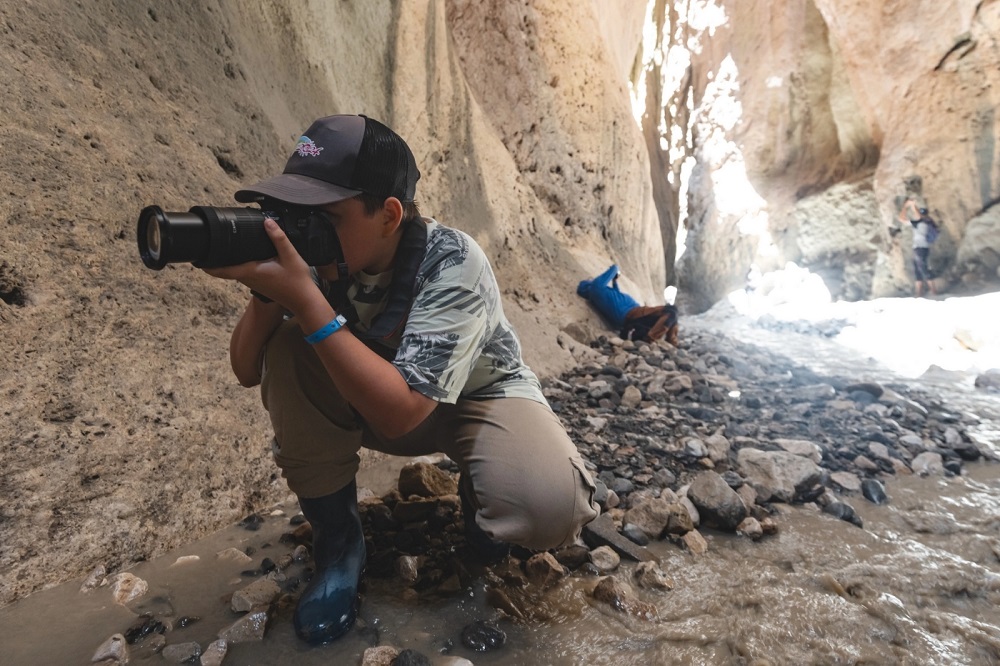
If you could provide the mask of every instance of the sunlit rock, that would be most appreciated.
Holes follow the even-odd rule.
[[[745,479],[752,484],[759,494],[759,501],[767,501],[771,499],[787,503],[792,502],[798,493],[814,485],[821,478],[822,471],[813,461],[784,451],[763,451],[751,448],[742,448],[736,456],[740,472]]]
[[[386,645],[367,648],[362,655],[361,666],[392,666],[396,658],[399,654],[399,650],[394,647]]]
[[[747,537],[753,540],[756,540],[762,537],[764,533],[761,525],[755,517],[748,516],[737,526],[735,530],[738,535]]]
[[[674,583],[672,579],[664,573],[658,564],[653,562],[641,562],[636,567],[633,576],[636,582],[641,588],[652,589],[663,591],[668,591],[673,589]]]
[[[917,456],[912,463],[911,468],[914,473],[921,476],[940,475],[944,473],[944,468],[942,456],[939,453],[928,451]]]
[[[525,571],[528,578],[531,582],[544,588],[550,586],[563,579],[568,573],[566,567],[558,560],[554,554],[546,552],[533,555],[525,562]]]
[[[162,649],[161,654],[165,661],[178,664],[192,662],[200,657],[202,652],[200,645],[196,642],[185,642],[181,643],[168,644]]]
[[[110,659],[119,664],[124,664],[128,662],[129,656],[129,651],[125,637],[121,634],[113,634],[103,643],[96,650],[92,658],[92,662],[99,662]]]
[[[200,666],[222,666],[228,650],[228,645],[226,641],[222,639],[218,639],[209,644],[201,655],[200,660]]]
[[[601,579],[592,592],[594,598],[607,604],[614,609],[642,619],[651,620],[657,619],[658,613],[654,605],[637,599],[629,586],[612,575]]]
[[[235,643],[250,642],[263,640],[271,618],[269,607],[258,607],[251,610],[233,623],[219,632],[218,638],[226,641],[231,644]]]
[[[589,559],[600,574],[607,574],[613,572],[618,568],[621,562],[621,558],[613,549],[608,546],[600,546],[590,552]]]
[[[235,592],[232,597],[231,607],[234,612],[245,612],[257,607],[269,604],[275,600],[281,593],[279,585],[273,580],[269,578],[261,578],[251,583],[242,589]]]
[[[123,605],[146,594],[148,590],[148,583],[144,580],[128,572],[123,572],[111,577],[111,584],[112,594],[115,602]]]
[[[244,564],[252,562],[252,558],[247,555],[242,551],[236,548],[231,547],[217,553],[217,559]]]
[[[398,489],[403,497],[414,495],[421,497],[434,497],[442,495],[455,495],[458,491],[457,479],[435,465],[422,462],[406,464],[399,472]]]

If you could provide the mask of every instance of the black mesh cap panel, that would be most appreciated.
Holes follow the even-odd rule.
[[[364,137],[357,155],[357,165],[350,187],[378,196],[388,197],[393,196],[404,202],[414,202],[416,183],[420,176],[413,155],[406,143],[394,132],[384,125],[370,118],[366,118]]]

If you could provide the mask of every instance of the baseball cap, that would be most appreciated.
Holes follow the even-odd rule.
[[[281,174],[235,192],[235,200],[244,203],[254,202],[262,195],[295,204],[313,206],[336,202],[356,196],[362,192],[381,197],[395,197],[405,203],[414,201],[416,183],[420,176],[411,150],[400,136],[382,123],[362,115],[333,115],[316,120],[299,139]]]

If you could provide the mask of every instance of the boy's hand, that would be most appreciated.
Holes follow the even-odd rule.
[[[310,269],[291,243],[283,231],[274,220],[269,218],[264,221],[265,230],[277,250],[277,256],[263,261],[249,262],[233,266],[209,268],[202,269],[208,274],[218,278],[235,280],[279,303],[291,313],[296,314],[308,307],[316,296],[325,301],[312,279]]]

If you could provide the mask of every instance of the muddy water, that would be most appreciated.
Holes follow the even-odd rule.
[[[659,618],[652,622],[622,615],[590,599],[595,578],[572,578],[540,600],[535,621],[516,623],[500,618],[487,604],[480,584],[437,602],[407,603],[401,599],[399,583],[370,581],[358,628],[334,645],[308,650],[293,637],[288,609],[281,610],[262,644],[231,646],[226,664],[357,664],[364,649],[375,642],[419,650],[438,665],[460,656],[476,664],[740,664],[1000,664],[1000,463],[968,464],[966,476],[949,478],[900,477],[887,481],[890,504],[877,507],[858,497],[848,499],[864,520],[865,530],[806,507],[783,507],[779,535],[756,542],[705,530],[710,554],[696,558],[666,543],[653,545],[675,587],[668,593],[636,592],[659,609]],[[170,642],[196,641],[205,647],[234,617],[224,599],[248,581],[239,572],[251,566],[217,561],[215,553],[227,547],[255,548],[254,563],[289,551],[278,539],[295,507],[285,504],[255,533],[234,526],[131,571],[150,583],[150,592],[134,610],[201,617],[199,622],[168,634]],[[114,603],[107,587],[81,595],[78,581],[33,595],[0,611],[0,664],[85,664],[108,635],[126,630],[136,614]],[[851,358],[829,341],[813,337],[733,329],[741,340],[774,347],[819,371],[886,381],[886,372],[867,359]],[[1000,446],[1000,400],[971,389],[969,377],[949,374],[922,379],[958,411],[978,414],[983,421],[973,434],[987,446]],[[477,619],[496,620],[508,636],[507,645],[497,653],[477,654],[460,645],[461,628]],[[377,491],[389,485],[391,468],[362,481]],[[162,657],[138,647],[130,663],[162,663]],[[197,562],[174,566],[177,557],[199,555]]]

